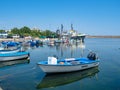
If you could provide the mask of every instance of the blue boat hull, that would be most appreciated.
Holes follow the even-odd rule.
[[[10,53],[4,54],[0,54],[0,61],[9,61],[16,60],[25,59],[29,58],[29,52],[18,52],[14,53]]]

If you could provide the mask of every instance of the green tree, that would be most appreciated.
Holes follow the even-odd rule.
[[[16,34],[20,35],[20,30],[16,27],[12,29],[11,30],[11,34]]]
[[[46,30],[42,32],[43,35],[47,37],[51,36],[52,34],[53,33],[49,30]]]
[[[49,30],[44,30],[42,31],[37,29],[36,31],[36,29],[32,30],[28,27],[26,26],[23,27],[19,29],[15,27],[16,28],[11,29],[11,32],[8,34],[16,34],[22,36],[27,36],[38,37],[42,36],[49,37],[57,37],[57,33],[53,32]]]
[[[6,31],[4,30],[0,30],[0,33],[4,33]]]
[[[33,37],[37,37],[41,36],[41,32],[38,30],[31,30],[31,34]]]
[[[30,33],[31,31],[31,29],[29,27],[25,26],[21,28],[20,27],[20,31],[24,33]]]

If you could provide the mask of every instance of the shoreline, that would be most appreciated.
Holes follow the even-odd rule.
[[[116,36],[108,35],[109,36],[105,35],[88,35],[84,38],[120,38],[120,36]],[[0,42],[3,41],[24,41],[28,39],[20,38],[0,38]],[[41,40],[40,37],[39,40]],[[37,37],[37,39],[38,39],[38,38]],[[43,40],[43,39],[42,38],[42,40]]]
[[[120,38],[120,36],[107,35],[90,35],[86,36],[86,38]]]

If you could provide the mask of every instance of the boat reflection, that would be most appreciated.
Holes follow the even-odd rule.
[[[96,67],[82,71],[68,73],[60,74],[51,74],[53,75],[49,74],[51,75],[48,74],[44,77],[42,81],[37,85],[37,89],[46,88],[55,87],[67,84],[77,81],[81,80],[81,79],[90,77],[94,77],[99,71],[98,67]]]
[[[62,44],[57,44],[54,46],[56,49],[59,57],[63,58],[67,57],[71,58],[69,57],[76,57],[76,55],[80,55],[78,56],[83,57],[85,53],[84,54],[85,48],[86,48],[84,43],[64,43]],[[80,53],[77,53],[78,52]]]
[[[83,57],[84,55],[85,48],[85,44],[81,42],[82,43],[72,43],[71,46],[71,57],[73,57],[73,54],[76,52],[74,51],[80,50],[80,57]]]
[[[18,60],[10,61],[0,62],[0,67],[10,66],[13,65],[20,64],[29,63],[30,61],[30,59],[20,59],[22,60]]]

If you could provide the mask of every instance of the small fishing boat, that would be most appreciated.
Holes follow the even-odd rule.
[[[78,81],[79,81],[86,78],[92,78],[93,77],[94,78],[99,72],[99,71],[98,67],[93,67],[95,68],[91,68],[86,70],[75,72],[66,73],[54,74],[50,75],[46,74],[42,79],[41,81],[40,79],[40,83],[37,85],[37,89],[42,89],[45,88],[43,89],[47,88],[45,89],[49,88],[53,88],[59,86],[63,86],[64,84],[64,86],[75,82]]]
[[[3,61],[9,61],[16,60],[25,59],[29,58],[29,52],[23,51],[24,52],[20,52],[10,53],[0,54],[0,62]]]
[[[45,73],[57,73],[70,72],[82,70],[98,66],[99,65],[99,61],[94,54],[90,53],[87,58],[67,58],[69,59],[58,60],[54,57],[48,57],[48,60],[46,61],[41,61],[37,63],[40,67]]]
[[[18,52],[22,50],[21,47],[19,47],[17,48],[12,50],[8,49],[0,50],[0,54],[5,54],[10,53],[14,53]]]

